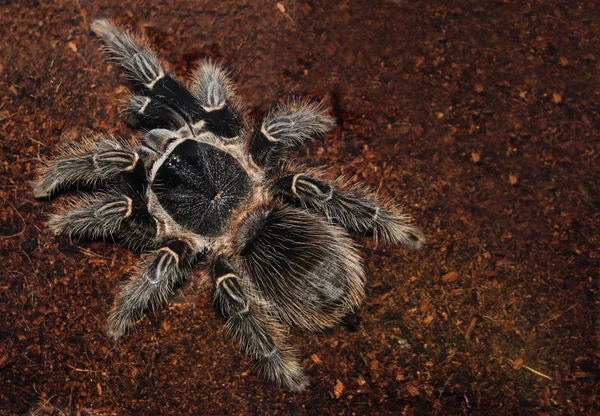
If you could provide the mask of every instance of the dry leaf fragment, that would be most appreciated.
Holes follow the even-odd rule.
[[[412,397],[416,397],[420,395],[420,393],[417,387],[413,386],[408,386],[407,388],[408,392]]]
[[[286,10],[284,5],[282,4],[284,3],[278,2],[277,1],[276,5],[280,12],[285,13]]]
[[[562,100],[562,98],[561,94],[557,93],[553,93],[552,99],[555,104],[559,104]]]
[[[162,327],[165,331],[169,331],[171,327],[170,323],[166,320],[164,320],[161,325]]]
[[[516,175],[509,175],[509,182],[512,186],[513,185],[517,184],[518,180]]]
[[[524,364],[524,360],[520,358],[521,359],[514,360],[512,364],[513,364],[513,368],[516,370],[520,369],[523,365]]]
[[[336,380],[336,384],[334,388],[334,394],[336,399],[340,397],[342,393],[344,388],[344,384],[338,379]]]
[[[121,86],[116,87],[114,90],[115,94],[118,95],[125,93],[129,93],[129,89],[126,87],[121,85]]]
[[[472,152],[471,154],[471,158],[474,163],[478,163],[480,160],[480,154],[476,153],[477,152]]]
[[[322,362],[318,356],[317,354],[313,354],[312,356],[311,354],[311,358],[313,362],[319,365],[323,364],[322,363]]]
[[[442,282],[444,282],[444,283],[456,281],[458,278],[458,273],[455,271],[451,271],[443,276],[442,278]]]
[[[72,51],[76,53],[77,51],[77,46],[72,42],[68,42],[68,46]]]

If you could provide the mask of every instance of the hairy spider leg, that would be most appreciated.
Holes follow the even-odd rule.
[[[326,216],[329,221],[340,225],[346,229],[361,234],[371,234],[376,241],[380,240],[387,244],[396,244],[401,243],[413,249],[421,248],[425,243],[426,239],[422,232],[416,227],[408,223],[410,216],[400,213],[398,208],[385,204],[378,203],[375,197],[366,190],[356,187],[353,192],[339,188],[336,183],[318,179],[307,173],[294,173],[282,176],[271,184],[271,189],[273,193],[286,201],[321,213]]]
[[[62,150],[60,157],[45,163],[40,170],[40,177],[34,184],[34,197],[39,198],[51,197],[55,193],[77,184],[93,187],[105,181],[116,178],[123,172],[134,170],[139,156],[118,141],[105,139],[94,141],[85,139],[80,143],[74,143]]]
[[[70,206],[62,212],[51,216],[50,227],[57,233],[94,238],[105,238],[109,236],[124,237],[127,244],[134,246],[148,242],[156,235],[156,223],[148,211],[145,200],[145,195],[148,184],[144,160],[148,156],[128,148],[123,144],[115,140],[102,139],[98,141],[85,140],[81,143],[73,144],[63,151],[63,157],[49,161],[42,169],[40,177],[34,186],[34,194],[36,198],[50,197],[58,191],[82,184],[96,189],[100,187],[108,188],[106,192],[98,197],[82,197],[78,199],[72,199]],[[132,232],[122,232],[122,227],[126,227]]]
[[[268,169],[276,165],[280,158],[286,156],[301,145],[307,140],[323,134],[331,130],[335,124],[334,119],[328,115],[323,105],[319,103],[291,100],[271,110],[264,119],[259,130],[255,131],[250,142],[250,153],[255,163],[263,168]]]
[[[194,250],[186,241],[178,239],[172,239],[163,242],[157,250],[143,256],[141,262],[131,273],[130,280],[121,287],[109,316],[107,332],[109,336],[116,340],[120,338],[137,322],[142,318],[148,309],[154,309],[165,304],[174,293],[175,286],[183,282],[191,273],[192,265],[197,259],[197,255],[203,252]]]
[[[77,199],[73,199],[67,208],[62,213],[54,214],[50,217],[49,224],[50,229],[57,234],[66,234],[72,236],[95,238],[105,238],[119,233],[122,223],[131,217],[133,213],[133,204],[131,198],[116,192],[108,192],[93,196],[85,196]]]
[[[205,117],[208,130],[224,138],[228,142],[236,140],[241,140],[245,127],[244,119],[243,115],[244,111],[241,106],[235,95],[235,88],[227,70],[218,64],[208,60],[205,60],[194,70],[191,88],[192,93],[200,103],[205,112]]]
[[[263,311],[246,296],[241,279],[230,265],[222,256],[217,256],[213,264],[212,276],[215,287],[214,300],[216,307],[227,318],[226,329],[228,334],[238,343],[245,354],[254,360],[255,368],[267,379],[280,385],[284,385],[295,391],[304,390],[308,383],[307,379],[292,349],[285,343],[284,328],[273,319],[268,317]]]
[[[225,92],[228,83],[223,81],[226,74],[215,66],[202,66],[195,78],[194,94],[180,81],[174,76],[166,72],[156,55],[143,40],[132,37],[106,20],[96,20],[91,27],[93,32],[102,39],[110,58],[120,66],[136,91],[141,92],[132,97],[128,106],[126,119],[129,124],[139,129],[150,130],[156,128],[165,128],[178,130],[187,125],[192,135],[203,129],[228,138],[240,136],[241,125],[239,116],[233,113],[233,107],[214,101],[210,97],[232,96]]]

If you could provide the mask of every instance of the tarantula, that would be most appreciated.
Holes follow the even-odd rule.
[[[362,188],[345,186],[341,180],[329,180],[319,171],[300,168],[284,162],[289,153],[309,139],[327,133],[335,123],[320,103],[293,100],[269,112],[260,126],[253,133],[236,97],[227,70],[207,60],[195,70],[190,88],[167,72],[144,40],[125,32],[105,20],[96,20],[90,28],[102,40],[110,58],[121,67],[134,89],[123,118],[132,127],[146,132],[134,145],[110,137],[70,144],[57,159],[46,161],[33,188],[36,198],[48,198],[76,187],[88,191],[50,218],[49,226],[55,233],[90,238],[113,238],[143,252],[141,260],[117,295],[108,320],[108,335],[117,341],[149,310],[166,303],[178,286],[192,274],[195,265],[203,266],[214,294],[214,304],[226,319],[226,330],[267,379],[297,391],[305,389],[308,381],[292,348],[286,342],[286,332],[292,324],[314,332],[331,327],[356,311],[363,299],[365,278],[359,255],[347,231],[368,234],[389,244],[402,243],[411,248],[419,248],[426,242],[423,235],[396,206],[378,201],[374,194]]]

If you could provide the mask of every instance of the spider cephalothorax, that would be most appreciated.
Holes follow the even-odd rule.
[[[313,331],[329,328],[357,310],[364,296],[364,272],[357,252],[347,231],[368,234],[387,243],[420,248],[426,239],[395,206],[378,201],[373,194],[361,188],[344,186],[340,180],[328,181],[323,173],[292,166],[285,158],[306,140],[325,133],[335,125],[320,104],[292,100],[270,112],[257,130],[252,134],[237,102],[226,71],[207,61],[196,70],[190,89],[164,69],[147,45],[102,19],[92,23],[92,30],[102,39],[111,58],[122,67],[134,90],[126,110],[126,123],[145,132],[140,142],[133,145],[114,139],[84,140],[65,149],[59,158],[46,162],[34,187],[35,196],[42,199],[83,184],[90,191],[50,218],[49,225],[56,233],[95,238],[112,237],[143,252],[141,262],[132,272],[132,277],[120,289],[108,321],[108,334],[117,340],[149,310],[167,302],[177,285],[193,274],[195,265],[205,265],[217,308],[227,318],[227,330],[267,378],[295,390],[303,390],[308,382],[292,349],[286,344],[286,331],[292,324]]]

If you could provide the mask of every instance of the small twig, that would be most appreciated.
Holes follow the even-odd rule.
[[[102,371],[97,370],[83,369],[75,367],[69,364],[67,364],[68,367],[76,371],[81,372],[97,373],[101,373],[102,375]]]
[[[34,141],[33,142],[45,147],[46,146],[45,144],[30,137],[27,137],[27,139],[32,140],[30,141]]]
[[[545,320],[538,324],[541,326],[544,325],[549,322],[553,320],[558,318],[575,307],[577,305],[575,304],[573,305],[572,305],[564,311],[560,313],[559,313],[552,317]]]
[[[78,245],[74,245],[77,247],[86,255],[90,257],[98,257],[103,259],[107,259],[107,257],[94,252],[91,250]]]
[[[523,365],[523,369],[524,368],[534,373],[535,374],[550,380],[554,380],[551,377],[544,374],[532,368],[525,365]]]
[[[495,322],[507,322],[511,320],[503,319],[496,319],[486,315],[481,315],[482,317]]]
[[[31,414],[34,415],[41,414],[42,409],[57,395],[52,395],[41,405],[36,409],[32,410]],[[25,393],[39,400],[44,400],[35,388],[35,384],[34,386],[34,390],[36,394],[30,392],[20,387],[16,386],[15,387]],[[64,416],[65,412],[55,406],[51,403],[50,402],[50,406]]]
[[[456,374],[451,374],[449,378],[446,380],[440,393],[438,397],[438,402],[440,401],[443,394],[446,388],[454,376]]]
[[[530,371],[535,374],[550,380],[554,380],[549,376],[544,374],[526,365],[522,365],[522,367]],[[512,360],[508,358],[504,358],[507,360],[512,364],[516,363]]]
[[[3,198],[8,205],[12,208],[23,223],[23,227],[21,231],[15,234],[9,235],[0,235],[0,238],[4,239],[8,239],[21,235],[26,230],[27,224],[26,220],[23,217],[18,210],[11,202],[4,198]]]
[[[33,416],[34,415],[42,414],[42,410],[46,405],[50,403],[50,406],[61,414],[65,414],[62,410],[58,408],[51,403],[49,402],[56,396],[54,395],[52,396],[51,396],[44,402],[40,405],[39,405],[37,409],[32,412]]]
[[[375,194],[378,195],[383,183],[386,178],[389,171],[389,168],[384,168],[383,170],[383,174],[378,185],[377,190],[376,188]]]
[[[286,12],[285,5],[281,2],[277,2],[276,5],[279,11],[295,25],[295,22],[291,16]]]
[[[13,117],[14,113],[12,114],[8,114],[2,117],[0,117],[0,122],[8,119],[12,117]]]
[[[5,239],[10,239],[22,235],[25,230],[26,226],[24,226],[22,230],[20,232],[10,235],[0,235],[0,238]]]
[[[471,321],[466,331],[464,336],[466,341],[470,342],[471,335],[475,327],[477,322],[477,318],[475,316]]]

